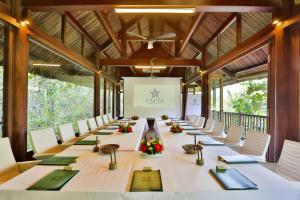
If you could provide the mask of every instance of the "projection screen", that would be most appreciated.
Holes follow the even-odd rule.
[[[141,117],[155,118],[165,114],[169,115],[170,117],[174,117],[178,118],[181,114],[181,93],[180,82],[181,78],[164,78],[136,77],[123,77],[124,83],[124,117],[128,118],[134,115],[137,115]]]

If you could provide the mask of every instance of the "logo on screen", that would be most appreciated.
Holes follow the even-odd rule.
[[[189,104],[192,106],[196,106],[200,105],[200,101],[199,103],[197,99],[193,99],[191,103]]]
[[[155,87],[152,92],[151,90],[150,93],[151,98],[146,98],[145,100],[147,104],[161,104],[165,101],[161,98],[160,99],[159,93],[160,95],[160,91],[158,91]]]

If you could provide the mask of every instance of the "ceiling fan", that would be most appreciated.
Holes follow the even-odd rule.
[[[153,44],[156,42],[170,42],[174,41],[176,37],[176,33],[170,33],[155,37],[147,36],[149,37],[144,36],[131,32],[127,32],[127,35],[130,36],[136,37],[135,41],[144,41],[148,43],[147,49],[153,49]]]

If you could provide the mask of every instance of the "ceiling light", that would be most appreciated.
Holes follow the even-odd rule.
[[[153,67],[149,66],[135,66],[136,69],[152,69],[150,68],[155,69],[164,69],[167,67],[165,66],[151,66]]]
[[[116,13],[183,13],[181,14],[195,13],[195,8],[116,8],[114,9]]]
[[[272,23],[274,24],[272,25],[276,25],[281,23],[280,19],[274,19]]]
[[[53,67],[58,66],[56,67],[62,66],[60,64],[56,64],[44,63],[34,63],[33,66],[46,66]]]

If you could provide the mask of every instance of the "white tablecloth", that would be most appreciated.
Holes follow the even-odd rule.
[[[165,147],[165,151],[161,157],[151,158],[142,157],[140,152],[134,151],[123,151],[136,149],[138,145],[127,141],[133,141],[132,137],[120,137],[116,135],[110,136],[101,136],[100,138],[103,143],[119,143],[123,150],[117,152],[118,169],[113,171],[108,171],[109,156],[91,152],[92,146],[73,146],[58,155],[73,156],[79,156],[78,162],[70,165],[81,171],[73,179],[64,186],[60,192],[54,191],[24,191],[30,186],[39,179],[54,169],[63,167],[37,166],[20,175],[0,186],[0,200],[21,200],[25,199],[36,200],[41,199],[46,200],[73,199],[71,200],[88,199],[90,200],[97,199],[205,199],[216,200],[231,199],[240,199],[247,200],[260,199],[264,200],[268,199],[277,200],[296,200],[300,199],[300,191],[283,178],[264,168],[258,164],[240,164],[227,167],[234,167],[258,185],[259,190],[253,191],[225,191],[207,171],[211,168],[215,168],[217,161],[217,155],[235,155],[237,153],[225,146],[204,147],[203,151],[205,162],[205,166],[197,166],[195,163],[196,156],[185,154],[181,146],[184,144],[190,144],[194,142],[194,138],[185,134],[171,134],[164,121],[156,121],[155,128],[162,140]],[[160,169],[161,171],[164,192],[130,193],[129,191],[132,174],[135,169],[141,169],[145,166],[150,166],[154,169]],[[198,139],[211,139],[206,136],[198,136]]]

